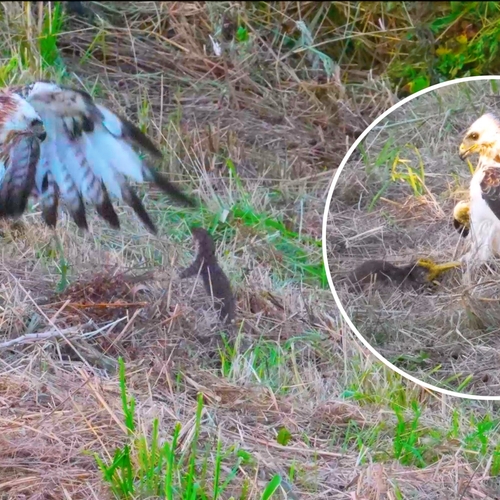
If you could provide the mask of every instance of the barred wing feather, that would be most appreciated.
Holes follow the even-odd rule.
[[[93,205],[100,216],[115,228],[121,227],[110,197],[115,197],[131,206],[139,218],[151,232],[156,233],[156,227],[129,181],[153,183],[179,203],[195,207],[194,201],[185,195],[139,156],[137,149],[142,149],[154,158],[161,158],[161,153],[152,142],[133,124],[93,100],[87,93],[46,82],[38,82],[28,86],[9,89],[23,102],[19,105],[31,119],[32,110],[43,124],[46,135],[45,140],[39,140],[26,130],[16,131],[24,140],[13,149],[17,155],[7,155],[4,178],[0,187],[0,216],[13,217],[21,215],[25,211],[28,197],[32,194],[39,199],[44,221],[51,227],[56,226],[59,203],[64,205],[77,225],[83,229],[88,229],[85,204]],[[1,104],[0,100],[0,148],[11,151],[13,147],[2,141]],[[24,158],[30,143],[33,157],[38,160],[33,165]],[[12,180],[20,176],[24,178],[23,182],[15,184]]]

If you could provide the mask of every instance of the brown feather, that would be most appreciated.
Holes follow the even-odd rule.
[[[59,196],[57,191],[56,191],[50,204],[42,203],[42,217],[46,224],[51,228],[55,228],[57,224],[58,214]]]
[[[119,219],[115,211],[110,199],[104,183],[102,185],[103,201],[99,204],[96,205],[96,209],[99,215],[110,224],[110,226],[116,229],[120,229],[120,224]]]
[[[483,178],[480,184],[483,199],[485,200],[489,207],[498,218],[500,218],[500,167],[491,167],[486,169],[485,169]]]
[[[6,122],[10,120],[12,115],[17,109],[19,105],[18,100],[14,99],[12,95],[10,95],[0,92],[0,127],[2,127]]]
[[[18,134],[9,143],[3,146],[6,153],[5,161],[6,171],[0,190],[0,198],[2,201],[0,208],[0,216],[13,217],[22,215],[26,208],[28,200],[35,185],[35,178],[36,166],[40,156],[40,144],[37,138],[30,134]]]
[[[88,224],[87,222],[85,208],[81,195],[78,193],[79,200],[79,204],[77,209],[70,209],[70,212],[73,219],[77,226],[85,231],[88,231]]]
[[[191,207],[196,207],[197,205],[194,199],[186,195],[181,191],[167,179],[167,177],[154,169],[150,167],[145,167],[148,169],[145,176],[150,178],[160,189],[171,197],[178,202]]]
[[[42,182],[42,195],[41,200],[42,216],[47,225],[52,228],[55,228],[57,224],[57,218],[59,202],[59,188],[53,177],[52,172],[46,172]]]
[[[123,199],[135,212],[140,219],[146,226],[152,234],[157,234],[157,230],[155,225],[151,219],[144,206],[139,198],[135,192],[130,186],[126,185],[122,185],[122,195]]]
[[[122,116],[115,113],[122,123],[123,135],[125,139],[142,148],[158,159],[162,158],[162,154],[156,146],[151,139],[144,134],[137,126],[133,124]]]

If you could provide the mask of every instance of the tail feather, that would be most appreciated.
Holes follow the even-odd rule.
[[[42,186],[42,195],[41,199],[42,217],[47,225],[52,228],[55,228],[57,224],[59,201],[59,190],[51,173],[47,171],[47,173]]]
[[[85,208],[81,195],[78,194],[78,199],[79,203],[76,209],[71,208],[67,207],[74,221],[79,228],[85,230],[83,231],[88,231],[88,224],[87,222]]]

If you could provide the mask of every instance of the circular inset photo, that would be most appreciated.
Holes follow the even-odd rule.
[[[378,118],[357,140],[342,163],[331,186],[324,217],[324,257],[335,299],[344,317],[354,331],[378,357],[404,375],[434,389],[471,398],[500,399],[500,236],[500,76],[460,79],[435,86],[405,99]]]

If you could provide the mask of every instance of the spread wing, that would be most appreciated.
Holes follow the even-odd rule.
[[[156,233],[156,227],[129,181],[153,183],[179,203],[195,207],[194,201],[179,190],[140,156],[137,149],[141,149],[157,161],[162,156],[157,147],[135,125],[96,102],[87,93],[46,82],[39,82],[27,86],[8,89],[23,100],[24,110],[32,109],[40,118],[46,133],[46,140],[40,140],[30,134],[20,135],[19,143],[14,150],[14,155],[6,153],[3,166],[5,174],[0,185],[0,217],[18,217],[26,210],[28,198],[32,195],[39,199],[44,221],[51,227],[56,227],[60,203],[66,207],[75,223],[82,229],[88,229],[85,204],[93,205],[100,216],[113,227],[118,229],[120,224],[110,197],[117,198],[132,207],[139,218],[151,232]],[[13,149],[0,146],[0,151]],[[0,141],[2,130],[0,117]],[[29,152],[30,160],[25,159]]]
[[[496,217],[500,219],[500,167],[492,167],[485,168],[483,177],[481,181],[480,186],[482,193],[482,197],[485,201]]]

